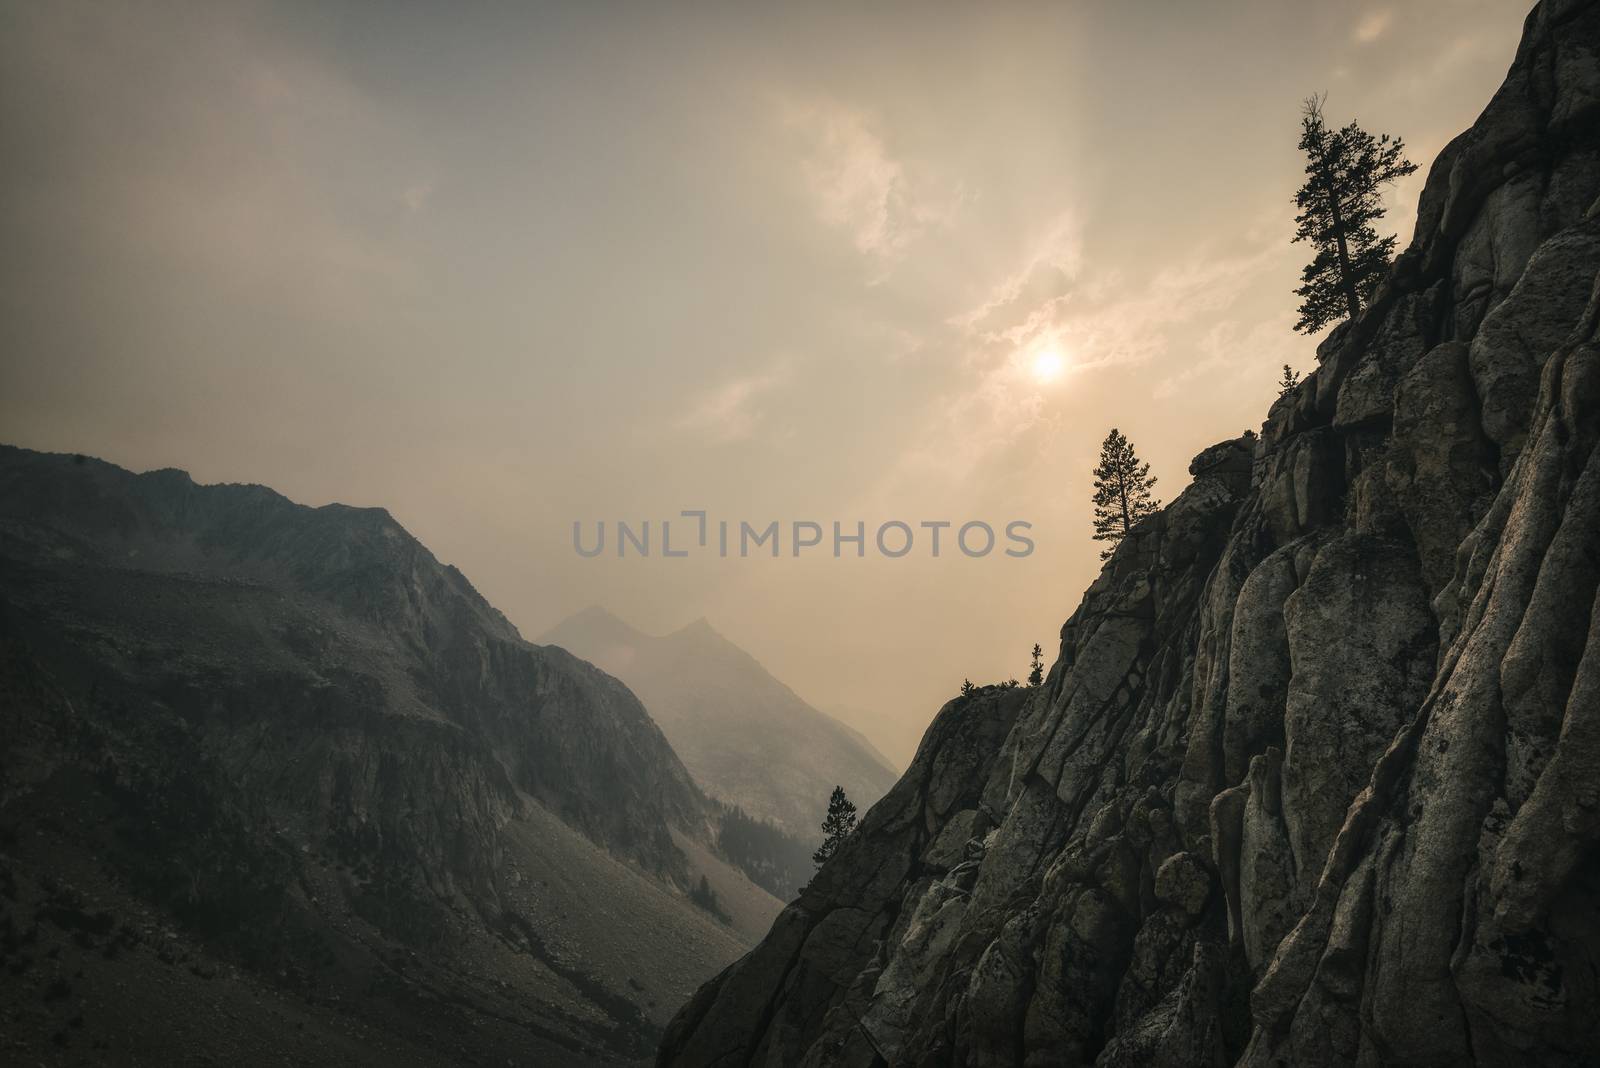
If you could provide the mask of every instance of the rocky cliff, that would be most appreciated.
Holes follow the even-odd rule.
[[[1180,496],[1121,545],[1063,629],[1058,659],[1038,690],[987,690],[951,701],[937,714],[909,771],[754,951],[701,990],[668,1029],[662,1065],[1593,1065],[1600,1020],[1600,625],[1593,625],[1600,560],[1600,3],[1547,0],[1533,11],[1507,79],[1474,126],[1444,149],[1425,183],[1415,238],[1365,312],[1327,337],[1317,372],[1273,406],[1262,431],[1202,451]]]
[[[113,1063],[261,1062],[297,1048],[318,1063],[435,1064],[447,1061],[594,1065],[647,1056],[670,1011],[764,930],[779,904],[711,854],[713,811],[638,700],[619,681],[562,650],[531,645],[452,568],[442,564],[382,509],[300,506],[261,486],[198,486],[178,470],[136,475],[100,461],[0,447],[0,948],[0,1030],[8,1044],[40,1041]],[[719,895],[722,918],[694,905],[686,894],[703,876]]]

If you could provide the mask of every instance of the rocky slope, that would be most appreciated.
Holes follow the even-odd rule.
[[[649,1054],[660,1025],[697,984],[755,940],[779,905],[710,853],[713,811],[637,699],[618,681],[562,650],[531,645],[467,583],[379,509],[303,508],[260,486],[198,486],[177,470],[137,475],[98,461],[0,447],[0,873],[5,1041],[55,1045],[111,1062],[274,1061],[278,1052],[247,1037],[275,1026],[260,1010],[310,1029],[305,1044],[376,1035],[354,1063],[436,1063],[451,1059],[573,1064],[622,1063]],[[718,892],[727,921],[694,906],[685,893],[704,876]]]
[[[564,621],[539,640],[567,649],[620,678],[640,697],[696,781],[711,795],[808,842],[821,837],[819,829],[832,787],[840,784],[863,811],[883,796],[896,779],[895,773],[848,728],[809,705],[750,656],[701,619],[665,636],[645,635],[601,608],[591,608]]]
[[[659,1061],[670,1065],[1594,1065],[1600,1032],[1600,627],[1594,617],[1600,556],[1600,3],[1548,0],[1534,9],[1507,80],[1474,126],[1444,150],[1425,185],[1415,239],[1366,313],[1327,338],[1318,371],[1273,407],[1262,431],[1201,452],[1184,493],[1122,544],[1063,629],[1059,657],[1038,691],[981,691],[942,708],[910,769],[758,947],[703,989],[670,1026]]]

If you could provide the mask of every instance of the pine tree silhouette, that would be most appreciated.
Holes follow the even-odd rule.
[[[1283,364],[1283,374],[1279,382],[1280,391],[1279,396],[1284,396],[1296,389],[1301,379],[1299,372],[1293,370],[1289,364]]]
[[[1140,462],[1131,443],[1114,427],[1103,442],[1100,461],[1094,472],[1094,539],[1113,543],[1099,554],[1103,561],[1111,556],[1117,543],[1141,520],[1160,507],[1160,502],[1152,498],[1150,492],[1157,480],[1149,474],[1149,464]]]
[[[814,861],[819,868],[835,854],[840,845],[853,829],[856,823],[856,806],[850,802],[841,786],[836,786],[831,794],[827,814],[821,826],[826,838],[813,855]]]
[[[1042,647],[1036,642],[1032,648],[1031,659],[1031,668],[1028,678],[1029,686],[1036,687],[1042,684],[1043,679],[1042,660]]]
[[[1403,157],[1403,140],[1385,135],[1375,138],[1353,122],[1334,132],[1326,127],[1322,113],[1323,98],[1313,97],[1304,102],[1300,148],[1306,155],[1306,180],[1295,196],[1299,211],[1294,242],[1308,241],[1315,250],[1314,260],[1303,270],[1303,285],[1295,292],[1302,300],[1296,330],[1312,334],[1344,316],[1355,318],[1372,295],[1389,264],[1396,241],[1395,236],[1379,237],[1372,224],[1386,215],[1378,192],[1383,185],[1416,171],[1417,166]]]

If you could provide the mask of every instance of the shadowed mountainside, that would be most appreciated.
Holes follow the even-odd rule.
[[[620,682],[562,650],[529,645],[454,569],[441,564],[382,509],[303,508],[260,486],[198,486],[177,470],[136,475],[99,461],[0,447],[0,711],[7,741],[0,776],[6,1034],[13,1043],[49,1043],[109,1062],[280,1061],[279,1049],[335,1050],[352,1063],[439,1063],[442,1059],[551,1064],[627,1063],[649,1053],[659,1026],[695,986],[763,932],[779,904],[711,854],[713,809],[636,699]],[[716,892],[726,922],[689,901],[702,875]]]
[[[1204,450],[1189,468],[1194,482],[1120,545],[1063,628],[1058,658],[1038,691],[980,690],[941,709],[909,770],[752,952],[700,991],[668,1028],[661,1065],[1072,1066],[1592,1065],[1600,1042],[1600,624],[1600,57],[1600,3],[1548,0],[1534,9],[1507,79],[1473,127],[1441,152],[1422,193],[1415,238],[1369,306],[1319,347],[1320,368],[1272,407],[1262,431]]]

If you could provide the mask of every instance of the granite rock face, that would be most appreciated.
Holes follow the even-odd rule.
[[[1443,150],[1425,186],[1415,238],[1363,315],[1328,336],[1318,370],[1274,405],[1261,432],[1205,450],[1192,466],[1193,484],[1120,546],[1063,629],[1059,656],[1041,688],[965,695],[940,710],[910,771],[753,952],[703,989],[668,1028],[661,1065],[1159,1065],[1593,1065],[1600,1029],[1600,549],[1600,3],[1546,0],[1532,12],[1508,78],[1475,125]]]

